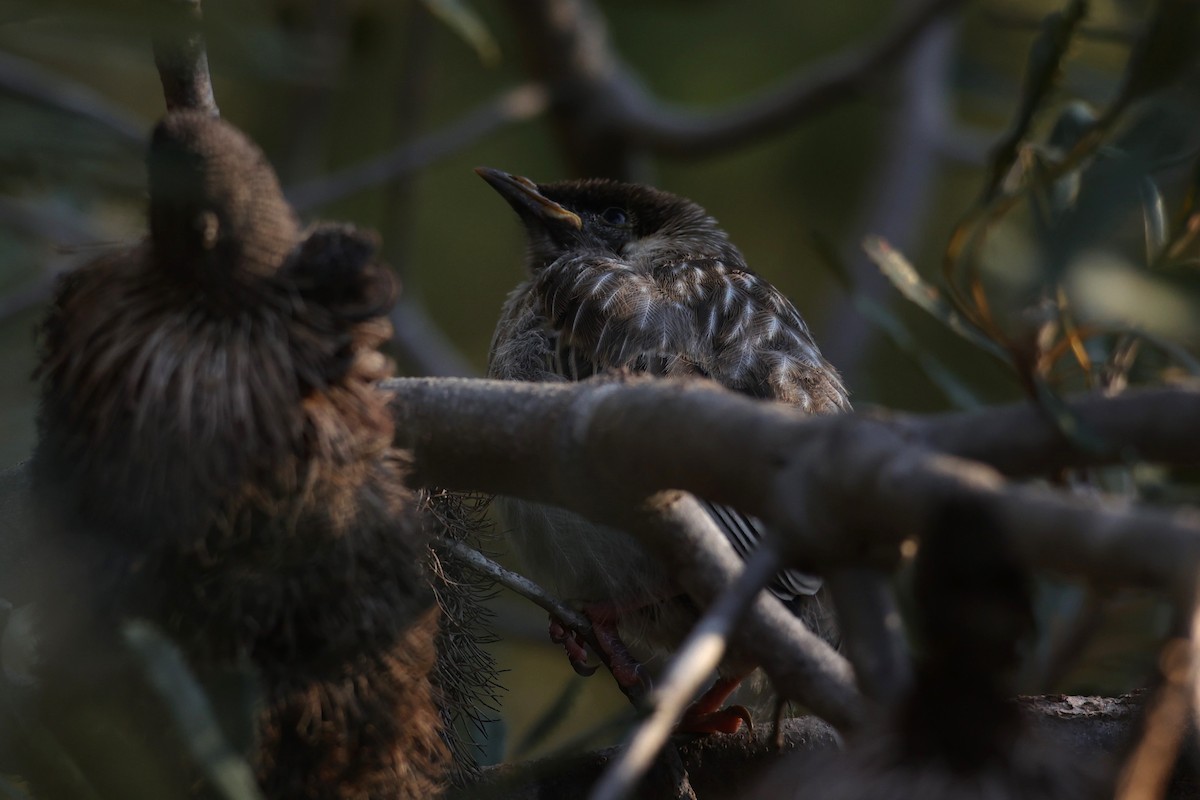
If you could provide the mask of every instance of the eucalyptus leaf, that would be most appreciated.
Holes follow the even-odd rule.
[[[122,632],[127,645],[139,657],[148,682],[153,686],[172,716],[193,758],[222,796],[231,800],[262,800],[252,769],[247,762],[230,747],[218,722],[209,699],[186,663],[178,647],[146,622],[134,621],[125,624]]]
[[[1011,364],[1009,353],[956,311],[937,289],[922,279],[913,266],[884,240],[878,237],[867,237],[863,243],[864,250],[880,269],[886,278],[909,300],[913,302],[955,333],[1006,364]]]
[[[1163,253],[1169,240],[1169,230],[1164,200],[1155,182],[1147,176],[1143,176],[1141,184],[1146,261],[1147,265],[1155,265]]]
[[[549,740],[550,736],[555,732],[566,718],[571,708],[576,701],[584,685],[581,676],[571,675],[563,685],[550,705],[534,722],[514,750],[514,756],[518,758],[527,754],[539,745]]]
[[[1012,122],[991,153],[983,197],[984,202],[990,201],[1000,190],[1005,176],[1009,173],[1019,154],[1020,143],[1025,139],[1038,110],[1056,83],[1061,71],[1061,64],[1075,31],[1088,12],[1087,0],[1073,0],[1064,11],[1051,13],[1042,21],[1039,34],[1030,48],[1019,105]]]
[[[499,63],[501,55],[497,42],[477,12],[462,0],[421,0],[427,9],[474,49],[481,62],[488,66],[493,66]]]
[[[900,318],[882,305],[863,295],[857,295],[853,299],[857,311],[883,333],[903,355],[910,359],[925,376],[947,399],[954,407],[965,410],[980,408],[984,404],[973,390],[949,368],[917,342],[916,338]]]

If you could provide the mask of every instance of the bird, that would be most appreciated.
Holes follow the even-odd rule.
[[[353,797],[423,798],[440,790],[449,760],[433,678],[439,611],[422,566],[428,546],[415,495],[406,486],[411,454],[395,447],[389,394],[379,384],[393,369],[379,348],[391,336],[387,315],[397,292],[396,280],[377,259],[375,234],[332,222],[302,228],[263,152],[234,125],[201,112],[175,110],[156,125],[147,154],[149,237],[132,248],[103,256],[61,279],[40,330],[38,440],[30,468],[47,575],[42,599],[47,632],[40,675],[43,712],[64,722],[71,742],[88,733],[71,724],[76,712],[111,690],[101,665],[127,618],[145,619],[173,639],[196,670],[232,668],[247,659],[262,687],[249,762],[265,797],[331,800]],[[112,776],[90,746],[80,767],[89,775]],[[152,742],[164,736],[161,729],[129,733]],[[112,796],[168,796],[125,789]]]
[[[789,405],[808,414],[834,414],[850,409],[848,394],[836,370],[823,358],[800,312],[781,292],[747,266],[745,258],[713,217],[693,201],[652,187],[603,179],[579,179],[543,184],[494,168],[475,170],[514,210],[525,227],[527,277],[507,297],[491,342],[487,374],[492,378],[521,381],[578,381],[605,374],[630,373],[665,378],[707,378],[741,394]],[[628,647],[604,654],[617,664],[614,677],[623,687],[643,679],[642,662],[677,645],[698,614],[659,565],[628,533],[592,523],[562,509],[501,497],[495,502],[511,548],[528,575],[558,597],[582,607],[594,624]],[[742,665],[724,669],[716,684],[692,706],[679,728],[689,732],[735,731],[751,718],[742,706],[720,709],[748,670]],[[836,628],[818,578],[790,569],[780,573],[769,589],[826,639],[837,640]],[[762,522],[727,506],[705,502],[707,511],[743,559],[755,549],[764,534]],[[582,645],[552,621],[551,638],[563,643],[574,666],[586,672]]]

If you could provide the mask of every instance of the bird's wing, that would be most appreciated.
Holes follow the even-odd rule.
[[[761,521],[754,517],[742,513],[731,507],[706,501],[700,501],[729,540],[737,554],[745,560],[757,548],[766,531]],[[792,569],[788,569],[779,573],[768,587],[773,594],[786,603],[798,597],[814,595],[821,587],[822,581],[819,577]]]
[[[699,374],[742,393],[789,404],[815,414],[846,410],[850,405],[836,371],[822,358],[798,310],[768,282],[748,270],[712,260],[679,261],[664,265],[660,274],[644,272],[616,260],[590,258],[557,261],[538,276],[536,290],[543,303],[538,310],[546,321],[557,352],[549,369],[573,381],[611,368],[665,375]],[[728,506],[705,502],[706,508],[741,557],[746,558],[767,533],[761,521]],[[794,570],[784,570],[768,588],[784,602],[815,594],[821,588],[821,578]]]

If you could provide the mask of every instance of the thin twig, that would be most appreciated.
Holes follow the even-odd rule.
[[[219,111],[214,97],[202,29],[201,0],[160,0],[169,6],[168,13],[164,14],[153,41],[154,56],[168,110],[195,110],[219,117]]]
[[[524,84],[501,94],[445,128],[404,144],[391,151],[311,181],[306,181],[287,190],[287,196],[298,211],[306,211],[322,206],[346,196],[413,173],[464,149],[507,125],[537,117],[547,107],[547,94],[537,84]]]
[[[591,637],[591,625],[585,616],[566,605],[533,582],[518,573],[510,571],[463,542],[444,540],[439,544],[439,549],[451,555],[463,563],[537,605],[556,617],[569,627],[587,637]]]
[[[952,65],[957,35],[953,19],[942,17],[921,29],[902,62],[895,103],[882,124],[886,134],[879,139],[881,155],[871,174],[875,176],[864,196],[855,231],[847,240],[858,243],[864,234],[884,237],[901,251],[911,249],[920,236],[928,208],[927,200],[937,182],[950,132],[953,128],[948,74]],[[891,295],[887,281],[857,245],[847,260],[854,295],[842,294],[827,314],[821,346],[830,362],[836,364],[847,385],[857,385],[859,371],[874,340],[868,320],[854,309],[865,300],[886,305]],[[903,7],[917,7],[916,0],[907,0]]]
[[[647,697],[652,712],[628,737],[621,750],[592,790],[591,800],[618,800],[627,796],[650,767],[681,717],[688,703],[709,677],[725,654],[730,633],[759,593],[779,571],[781,563],[780,553],[767,545],[755,553],[736,582],[725,590],[693,629],[671,660],[661,681]],[[697,505],[693,524],[715,525]]]

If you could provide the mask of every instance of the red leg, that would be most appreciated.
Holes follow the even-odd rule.
[[[735,733],[739,731],[743,723],[753,733],[753,723],[750,713],[744,706],[736,705],[722,708],[724,703],[740,684],[744,676],[739,675],[735,677],[722,677],[686,710],[679,724],[676,728],[676,733],[690,734]]]
[[[608,668],[625,694],[640,694],[650,683],[643,667],[630,653],[618,634],[617,625],[621,613],[637,610],[647,605],[647,600],[638,603],[619,606],[612,604],[588,604],[581,610],[591,623],[595,648],[600,659]],[[595,672],[596,667],[588,664],[587,643],[580,633],[568,629],[560,620],[551,615],[549,629],[550,640],[563,645],[573,669],[580,675],[589,676]]]
[[[618,613],[614,607],[598,604],[590,604],[582,610],[592,624],[593,632],[600,650],[599,655],[623,691],[634,689],[641,690],[648,681],[644,668],[630,653],[618,633],[617,627]]]
[[[552,641],[563,645],[572,668],[580,675],[588,678],[596,671],[597,667],[588,664],[588,656],[583,639],[577,632],[567,629],[565,625],[555,617],[551,615],[549,626],[549,635]]]

